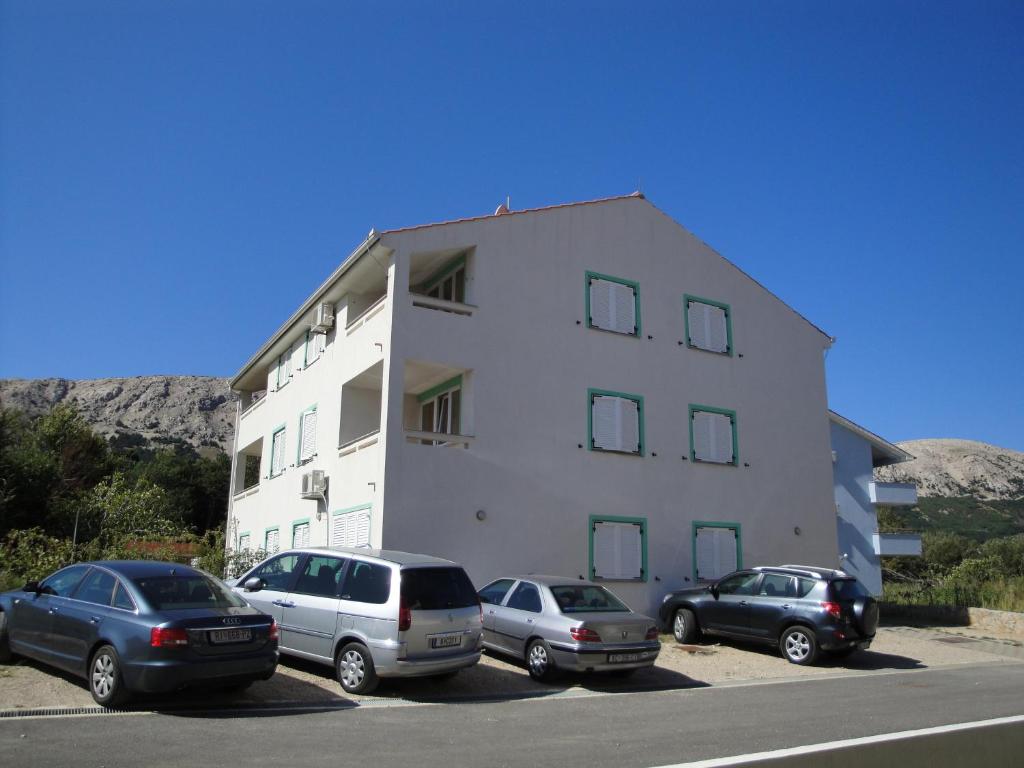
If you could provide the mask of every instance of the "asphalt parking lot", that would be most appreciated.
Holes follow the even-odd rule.
[[[567,695],[665,690],[738,684],[752,681],[857,675],[1012,660],[1024,662],[1024,640],[1008,637],[991,637],[963,628],[917,628],[881,627],[872,648],[841,661],[826,660],[813,667],[800,667],[784,661],[773,649],[750,645],[711,642],[693,646],[679,646],[670,635],[662,635],[662,650],[656,665],[625,679],[599,675],[566,675],[549,685],[534,682],[521,664],[504,657],[485,654],[480,664],[444,681],[417,679],[384,681],[373,695],[361,697],[344,694],[328,667],[284,658],[272,680],[257,683],[245,692],[230,694],[209,690],[184,691],[172,695],[139,699],[134,705],[137,709],[258,707],[262,706],[327,708],[371,705],[384,706],[405,702],[439,703],[472,700],[507,699]],[[12,665],[0,666],[0,715],[7,716],[47,709],[95,708],[84,681],[21,658]]]

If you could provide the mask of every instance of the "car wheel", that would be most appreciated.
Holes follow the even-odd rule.
[[[672,626],[673,634],[677,642],[683,644],[691,644],[696,642],[699,638],[700,633],[697,624],[695,615],[691,609],[681,608],[675,612]]]
[[[789,662],[800,665],[811,665],[818,657],[818,646],[813,631],[803,626],[792,626],[784,632],[779,643],[782,654]]]
[[[556,669],[547,644],[542,640],[536,639],[528,646],[526,658],[529,673],[532,678],[539,681],[550,681],[556,676]]]
[[[10,650],[7,620],[7,616],[4,612],[0,612],[0,663],[6,663],[10,662],[12,658],[12,654]]]
[[[366,646],[361,643],[355,642],[346,645],[339,652],[336,659],[336,676],[343,689],[349,694],[368,694],[376,688],[379,682],[370,653]]]
[[[103,645],[93,655],[90,662],[88,680],[91,695],[96,702],[105,707],[116,707],[125,703],[131,696],[124,683],[119,660],[116,650],[111,645]]]

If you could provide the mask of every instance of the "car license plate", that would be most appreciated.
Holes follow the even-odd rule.
[[[244,642],[252,640],[251,629],[224,629],[222,630],[214,630],[210,631],[209,636],[210,642],[214,644],[220,644]]]
[[[450,634],[446,635],[434,636],[430,638],[430,648],[446,648],[458,646],[461,644],[461,634]]]
[[[641,661],[652,657],[652,652],[639,652],[637,653],[628,653],[608,654],[608,663],[627,663]]]

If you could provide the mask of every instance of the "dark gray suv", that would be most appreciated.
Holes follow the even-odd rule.
[[[806,665],[814,663],[822,651],[834,656],[844,656],[869,646],[875,635],[879,616],[877,602],[857,580],[843,571],[796,565],[760,567],[732,573],[707,586],[675,591],[665,596],[659,614],[663,626],[670,629],[679,643],[694,643],[704,634],[725,636],[777,645],[785,658],[792,663]]]

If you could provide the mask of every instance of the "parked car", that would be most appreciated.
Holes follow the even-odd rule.
[[[278,660],[277,627],[272,618],[247,605],[218,579],[194,568],[172,563],[145,561],[103,561],[67,566],[39,582],[31,581],[22,588],[0,594],[0,661],[8,661],[14,652],[85,678],[95,702],[108,707],[125,703],[133,692],[167,692],[192,685],[211,684],[238,690],[274,674]]]
[[[665,596],[659,614],[662,624],[671,629],[678,643],[695,643],[702,634],[726,636],[777,645],[785,658],[795,664],[812,665],[822,652],[838,657],[869,647],[875,635],[879,615],[877,602],[856,579],[843,571],[796,565],[775,567],[759,567],[732,573],[709,585],[672,592]]]
[[[479,601],[470,579],[458,564],[438,558],[393,551],[333,547],[290,550],[270,557],[233,582],[234,588],[251,604],[275,617],[281,629],[280,652],[332,666],[345,692],[367,694],[378,685],[378,678],[414,676],[447,676],[479,662],[482,618]]]
[[[637,669],[653,665],[659,653],[658,630],[654,619],[634,612],[606,588],[593,582],[563,577],[530,575],[502,578],[492,582],[478,592],[483,605],[483,644],[485,648],[526,660],[530,676],[538,680],[549,680],[560,671],[595,672],[609,671],[628,676]]]

